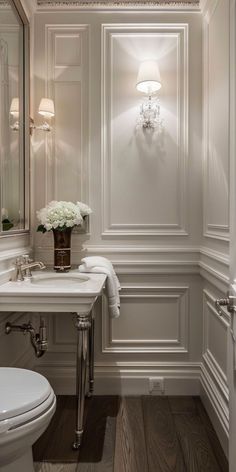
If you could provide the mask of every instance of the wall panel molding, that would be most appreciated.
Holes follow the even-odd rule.
[[[5,325],[8,321],[14,324],[21,324],[26,322],[31,318],[30,313],[24,312],[12,312],[0,312],[0,360],[1,366],[5,366],[25,368],[32,368],[34,363],[34,353],[33,348],[31,345],[29,335],[25,336],[21,333],[13,333],[8,336],[5,332]]]
[[[186,205],[187,199],[186,188],[188,145],[188,106],[189,101],[188,92],[188,82],[189,78],[188,63],[188,24],[180,24],[135,24],[109,24],[102,25],[102,151],[102,217],[103,237],[128,237],[133,235],[138,236],[155,236],[160,235],[185,236],[188,234],[187,211]],[[177,93],[178,111],[177,122],[178,174],[177,195],[178,209],[177,222],[161,223],[154,222],[149,224],[140,222],[134,224],[112,222],[111,201],[112,197],[111,190],[111,185],[113,158],[113,139],[111,119],[113,107],[113,69],[114,40],[121,37],[126,39],[148,37],[171,37],[175,38],[177,46],[177,67],[178,71],[177,88]]]
[[[89,201],[88,191],[89,185],[88,175],[89,161],[88,145],[89,133],[88,98],[89,70],[88,46],[89,36],[89,25],[46,24],[45,29],[45,35],[46,39],[45,46],[46,78],[45,88],[46,96],[55,100],[55,115],[52,134],[46,137],[45,150],[45,194],[44,198],[45,204],[54,199],[58,200],[63,199]],[[63,183],[66,176],[70,181],[70,186],[67,191],[68,195],[63,194],[66,188]],[[77,132],[74,134],[69,131],[75,126]],[[60,173],[62,158],[63,160],[63,175]],[[65,169],[66,160],[68,160],[68,165]],[[76,102],[76,107],[70,106]],[[69,175],[70,167],[73,172]],[[73,188],[74,195],[70,194]]]
[[[82,257],[89,256],[100,255],[109,259],[113,264],[118,274],[138,274],[142,275],[147,274],[201,274],[204,278],[211,277],[224,284],[223,290],[225,290],[225,286],[229,284],[229,256],[221,252],[212,250],[206,247],[153,247],[133,245],[134,246],[99,246],[87,245],[81,250],[77,250],[72,246],[72,258],[79,262]],[[38,247],[36,253],[39,259],[46,260],[49,264],[53,265],[53,255],[51,247]]]
[[[214,378],[215,382],[223,395],[228,402],[229,399],[229,390],[227,384],[227,377],[219,366],[211,352],[208,349],[203,356],[204,363],[210,373]]]
[[[229,274],[230,263],[228,254],[213,250],[206,247],[200,247],[200,255],[199,264],[200,274],[203,278],[203,279],[207,280],[212,284],[216,286],[222,293],[225,293],[229,286],[230,281]]]
[[[24,234],[19,237],[8,238],[1,240],[1,247],[2,249],[0,253],[0,283],[3,283],[9,281],[15,269],[14,264],[16,258],[20,256],[25,254],[29,254],[32,252],[32,248],[28,245],[29,243],[29,235]]]
[[[207,372],[206,381],[211,382],[213,389],[217,389],[219,398],[221,403],[226,403],[228,406],[229,398],[229,393],[227,377],[227,338],[230,321],[230,315],[225,309],[221,317],[215,307],[215,295],[204,288],[203,294],[204,298],[203,311],[203,358],[204,372]]]
[[[226,455],[228,454],[229,428],[229,390],[226,372],[227,358],[227,337],[230,321],[230,316],[228,312],[224,310],[222,316],[219,315],[215,307],[215,294],[205,288],[203,291],[203,353],[201,369],[201,384],[202,388],[201,397],[216,430]],[[214,340],[212,344],[213,336],[216,340],[216,343],[220,343],[220,347],[216,344],[214,350]],[[224,371],[219,363],[226,365]],[[210,321],[210,316],[213,319]]]
[[[221,426],[227,442],[229,438],[229,410],[228,401],[225,401],[224,397],[221,393],[217,385],[214,381],[207,368],[203,363],[200,370],[202,370],[201,377],[201,381],[202,387],[209,400],[214,411],[217,419]]]
[[[205,300],[208,305],[207,305],[212,313],[220,322],[224,328],[226,328],[230,325],[231,316],[228,312],[227,309],[222,310],[222,316],[221,314],[220,316],[215,307],[215,296],[212,292],[207,289],[203,289],[203,295],[205,298]],[[203,345],[207,347],[207,341],[205,340]]]
[[[124,312],[124,304],[137,303],[143,307],[143,318],[141,319],[139,315],[139,324],[135,323],[135,318],[136,314],[133,306],[133,314],[129,309],[129,314],[132,319],[131,322],[124,318],[125,313],[121,311],[121,318],[114,321],[108,315],[105,302],[103,303],[102,318],[102,353],[158,353],[162,352],[169,353],[188,353],[188,348],[189,336],[188,332],[189,316],[189,302],[188,298],[189,286],[126,286],[122,289],[120,297]],[[149,313],[152,309],[153,302],[156,310],[156,327],[154,327],[155,317],[151,321],[148,321]],[[132,338],[127,338],[127,330],[130,325],[132,328]],[[121,327],[117,332],[117,322],[126,324],[126,329]],[[145,328],[150,337],[145,339],[144,333]],[[148,322],[152,326],[151,333],[148,329]],[[153,329],[156,333],[156,338],[152,338]],[[160,315],[164,316],[164,320],[160,319]],[[122,331],[124,338],[120,337]],[[171,337],[168,339],[170,335],[170,331],[172,331]],[[168,332],[167,339],[165,333]],[[175,324],[175,330],[172,329]],[[163,314],[165,308],[165,316]],[[171,330],[169,322],[172,326]]]
[[[227,141],[228,152],[226,149],[223,155],[219,155],[219,151],[214,140],[217,136],[213,136],[214,120],[218,113],[211,101],[212,86],[210,88],[210,60],[213,56],[210,50],[210,28],[214,21],[218,9],[221,5],[225,6],[224,0],[222,5],[222,0],[212,0],[208,5],[204,15],[203,31],[204,35],[203,64],[203,88],[204,92],[203,121],[203,155],[204,153],[203,179],[204,191],[203,195],[204,219],[204,236],[223,241],[229,241],[229,170],[227,171],[227,175],[224,174],[224,168],[221,168],[221,160],[226,159],[228,170],[229,168],[229,132],[228,134]],[[209,207],[211,203],[212,195],[210,198],[209,190],[213,177],[215,181],[216,192],[214,197],[214,201],[218,210],[217,216],[214,222],[210,220],[211,211]],[[218,194],[221,201],[223,196],[227,201],[227,207],[220,211],[221,205],[216,204]],[[224,101],[227,107],[229,101],[227,98],[227,91],[224,92]],[[222,223],[222,213],[226,214],[225,223]],[[221,48],[217,48],[218,54],[222,53]],[[224,53],[224,58],[229,52],[229,48]],[[227,38],[227,28],[226,33],[224,40]],[[214,168],[210,168],[213,164],[214,159]],[[228,72],[229,74],[229,61],[228,63]],[[218,90],[221,88],[218,83]],[[224,189],[224,194],[222,194],[222,189]],[[229,120],[229,112],[227,118]],[[227,73],[227,68],[224,72]]]

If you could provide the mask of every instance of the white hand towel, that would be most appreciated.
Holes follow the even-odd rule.
[[[91,257],[86,257],[82,259],[82,262],[88,270],[89,269],[95,267],[106,267],[110,270],[112,274],[117,287],[118,292],[120,290],[121,290],[120,282],[119,281],[112,264],[108,259],[101,256],[89,256]]]
[[[120,305],[119,290],[121,289],[119,281],[116,275],[113,267],[111,263],[106,258],[100,257],[87,257],[82,259],[82,263],[79,267],[79,271],[82,272],[103,273],[107,275],[106,288],[107,295],[108,301],[109,313],[112,318],[117,318],[120,314]]]

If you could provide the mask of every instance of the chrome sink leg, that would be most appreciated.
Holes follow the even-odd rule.
[[[77,329],[77,365],[76,382],[77,404],[76,420],[75,441],[72,447],[76,450],[80,447],[82,439],[83,431],[83,426],[84,406],[86,387],[86,378],[88,351],[88,338],[89,330],[91,326],[91,318],[90,314],[80,314],[76,313],[76,320],[75,324]]]
[[[91,397],[93,393],[94,387],[94,335],[95,323],[95,319],[93,310],[92,309],[91,318],[91,325],[89,331],[89,388],[88,397]]]

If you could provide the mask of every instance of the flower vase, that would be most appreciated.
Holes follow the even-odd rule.
[[[71,238],[72,228],[67,228],[62,230],[54,229],[53,228],[54,244],[54,270],[61,272],[68,272],[71,268]]]

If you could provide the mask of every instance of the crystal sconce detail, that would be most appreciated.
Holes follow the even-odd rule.
[[[158,91],[162,86],[161,82],[159,69],[158,64],[154,61],[145,61],[140,64],[136,86],[137,90],[146,95],[147,98],[143,102],[140,107],[140,112],[138,120],[138,127],[150,129],[157,129],[160,133],[162,130],[162,121],[160,115],[160,108],[159,99],[155,96]]]

